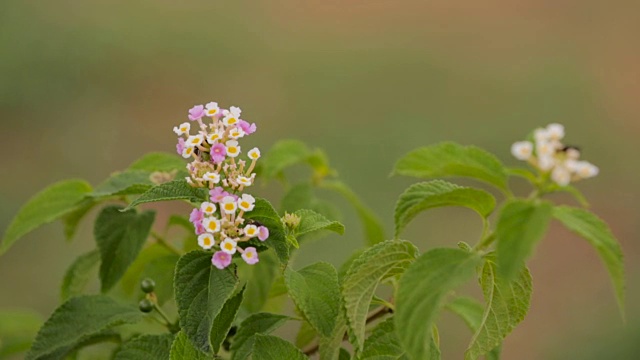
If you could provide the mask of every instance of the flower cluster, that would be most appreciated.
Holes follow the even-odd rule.
[[[533,141],[521,141],[513,144],[511,150],[513,156],[520,160],[528,161],[532,165],[541,171],[550,175],[552,180],[560,186],[566,186],[572,182],[596,176],[599,171],[598,167],[586,161],[580,160],[580,152],[577,147],[564,145],[561,141],[564,138],[565,132],[564,126],[559,124],[551,124],[544,128],[536,129],[533,134]]]
[[[187,166],[189,176],[185,179],[192,187],[209,188],[209,199],[191,212],[190,221],[194,226],[199,246],[207,250],[212,249],[216,250],[212,258],[213,265],[222,270],[231,264],[233,254],[240,253],[243,260],[250,265],[259,262],[256,247],[242,247],[238,244],[257,238],[264,242],[269,236],[269,228],[244,220],[244,214],[253,210],[255,206],[255,198],[249,194],[243,193],[244,189],[253,185],[256,174],[252,172],[260,155],[259,148],[253,148],[247,152],[250,163],[240,159],[241,149],[238,140],[255,132],[257,126],[241,119],[241,109],[233,106],[228,109],[221,109],[215,101],[204,105],[197,105],[189,110],[188,119],[197,125],[197,133],[191,134],[192,127],[190,122],[183,123],[173,129],[179,137],[176,151],[186,159],[194,159]]]

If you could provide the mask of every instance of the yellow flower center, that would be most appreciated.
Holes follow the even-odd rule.
[[[234,204],[232,203],[229,203],[225,204],[225,210],[230,211],[234,210],[235,208]]]
[[[211,244],[211,239],[209,237],[205,237],[203,242],[205,246],[210,246]]]
[[[250,206],[250,204],[248,202],[244,201],[242,201],[241,204],[242,207],[245,208],[249,208]]]
[[[209,229],[213,231],[217,230],[217,223],[215,221],[211,221],[209,224]]]
[[[253,257],[253,253],[251,252],[247,252],[249,251],[245,252],[245,256],[248,258],[252,258]]]
[[[230,243],[226,243],[225,245],[225,249],[230,250],[234,249],[233,248],[233,245]]]

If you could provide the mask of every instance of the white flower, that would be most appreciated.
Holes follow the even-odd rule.
[[[551,142],[546,141],[536,142],[536,154],[540,157],[552,156],[555,155],[555,148]]]
[[[185,181],[190,185],[193,186],[194,184],[194,183],[191,177],[185,177]]]
[[[217,102],[208,102],[205,107],[206,115],[210,117],[212,117],[218,114],[220,110]]]
[[[257,147],[252,149],[248,152],[249,159],[250,157],[252,160],[256,160],[260,158],[261,154],[259,149]]]
[[[542,128],[537,128],[539,129],[534,130],[534,138],[536,142],[536,143],[549,141],[550,138],[547,130]]]
[[[225,143],[227,154],[227,156],[234,158],[238,156],[239,155],[241,150],[240,146],[238,146],[238,142],[234,140],[230,140]]]
[[[198,134],[198,135],[189,136],[185,144],[188,147],[194,147],[200,145],[203,141],[204,139],[202,134]]]
[[[528,141],[521,141],[513,144],[511,148],[511,152],[513,156],[520,160],[527,160],[531,158],[533,151],[533,144]]]
[[[226,253],[232,255],[236,253],[237,249],[237,242],[229,238],[227,238],[221,242],[220,245],[221,250]]]
[[[252,184],[252,178],[251,178],[244,176],[240,176],[235,180],[240,184],[246,186],[251,186]]]
[[[207,135],[207,141],[212,145],[218,141],[222,138],[222,134],[218,131],[213,131]]]
[[[220,182],[220,175],[216,172],[208,172],[203,175],[203,180],[215,183],[216,184]]]
[[[538,167],[543,171],[548,171],[552,169],[555,165],[556,163],[555,159],[551,156],[540,156],[538,159]]]
[[[563,125],[555,123],[551,124],[549,124],[546,129],[547,135],[549,140],[554,141],[558,141],[562,139],[565,135],[565,129]]]
[[[245,136],[245,132],[239,127],[234,127],[236,128],[232,129],[229,133],[230,138],[234,139],[238,139],[243,137]]]
[[[207,215],[212,215],[216,210],[216,205],[210,202],[203,202],[201,205],[201,210]]]
[[[244,231],[244,233],[246,236],[251,238],[257,236],[259,232],[258,229],[259,228],[255,225],[248,225],[243,229]]]
[[[212,248],[215,244],[215,240],[212,234],[208,233],[202,233],[198,238],[198,245],[204,249],[208,249]]]
[[[190,124],[186,122],[181,124],[178,127],[174,127],[173,130],[176,135],[180,136],[185,134],[189,134],[190,128]]]
[[[227,197],[224,197],[221,203],[221,210],[226,214],[234,214],[237,208],[237,205],[234,197],[230,196],[225,196]]]
[[[586,161],[579,161],[576,165],[576,173],[579,177],[584,179],[594,177],[599,174],[599,168],[596,166]]]
[[[217,219],[213,217],[208,217],[203,220],[203,227],[204,225],[206,231],[210,233],[212,233],[219,232],[221,228],[220,220]]]
[[[255,198],[252,196],[248,194],[243,194],[241,198],[238,199],[237,203],[239,208],[244,211],[250,211],[254,209],[255,205]]]
[[[559,185],[562,186],[567,186],[571,181],[571,174],[569,170],[563,166],[556,166],[553,170],[551,174],[551,179]]]
[[[223,120],[223,124],[227,126],[236,125],[239,121],[241,110],[239,107],[231,106],[229,110],[224,110],[223,112],[224,116]]]
[[[185,147],[182,152],[182,157],[186,159],[187,158],[191,157],[194,151],[194,147],[190,146],[185,146]]]

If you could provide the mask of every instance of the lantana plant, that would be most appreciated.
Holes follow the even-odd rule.
[[[557,123],[535,130],[525,140],[512,144],[513,157],[528,162],[528,168],[509,168],[488,152],[473,146],[442,143],[416,149],[400,158],[392,173],[424,179],[400,194],[395,207],[393,236],[388,236],[378,217],[337,175],[323,152],[294,140],[278,141],[263,157],[258,147],[245,151],[258,125],[245,121],[240,107],[221,108],[216,101],[190,108],[186,121],[172,128],[178,138],[176,153],[149,153],[95,187],[82,180],[64,180],[45,189],[26,203],[6,230],[0,246],[2,255],[20,238],[43,224],[61,219],[67,239],[72,239],[80,222],[93,210],[100,207],[93,229],[96,248],[77,258],[67,271],[61,285],[61,304],[44,323],[36,313],[0,311],[0,356],[26,352],[25,359],[107,358],[122,359],[276,359],[291,360],[317,358],[324,360],[440,359],[439,313],[450,311],[464,319],[472,333],[464,360],[499,359],[504,339],[526,317],[532,297],[532,277],[526,265],[553,218],[594,246],[611,276],[618,304],[624,317],[624,275],[621,248],[606,223],[587,209],[587,200],[571,183],[598,175],[598,167],[580,159],[580,149],[563,144],[565,128]],[[400,238],[415,216],[430,209],[448,206],[469,208],[479,215],[484,226],[476,244],[459,241],[450,247],[418,249],[414,242]],[[364,237],[361,247],[338,268],[324,261],[299,268],[294,254],[307,243],[329,233],[344,234],[337,207],[323,198],[331,191],[342,196],[361,220]],[[259,195],[259,182],[280,181],[285,192],[277,208]],[[176,211],[164,224],[155,224],[155,211],[138,208],[153,208],[157,202],[186,203],[169,209]],[[510,187],[511,177],[524,178],[532,187],[530,194],[519,198]],[[547,198],[557,191],[574,195],[580,206],[557,205]],[[461,186],[442,179],[463,176],[484,184],[483,188]],[[467,295],[460,287],[475,278],[482,291],[482,298]],[[296,335],[274,336],[274,331],[286,323],[298,325]],[[288,169],[295,166],[309,169],[302,178],[291,175]],[[89,286],[95,277],[99,291]]]

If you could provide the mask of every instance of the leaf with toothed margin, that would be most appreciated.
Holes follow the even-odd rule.
[[[254,343],[252,359],[257,360],[307,360],[310,359],[297,348],[294,345],[283,339],[275,336],[268,335],[256,334]]]
[[[379,284],[383,280],[403,273],[418,256],[418,250],[414,245],[407,241],[394,240],[380,243],[364,251],[351,265],[342,282],[342,292],[345,304],[347,322],[355,339],[354,347],[361,351],[365,341],[365,331],[366,321],[371,301]]]
[[[579,235],[586,240],[595,248],[605,265],[608,271],[614,287],[615,293],[622,316],[624,319],[625,308],[624,304],[625,288],[625,281],[622,249],[608,225],[604,221],[594,214],[586,210],[564,206],[558,206],[553,209],[553,216],[562,223],[570,230]]]
[[[138,336],[122,344],[122,345],[115,355],[114,360],[136,360],[159,359],[168,359],[174,338],[174,334],[165,334],[161,335],[146,335]]]
[[[460,206],[469,208],[473,210],[485,219],[489,216],[495,207],[495,198],[490,194],[483,190],[460,186],[441,180],[433,180],[435,181],[424,182],[412,185],[400,196],[395,208],[396,238],[400,234],[413,218],[423,211],[434,208],[448,206]]]
[[[438,248],[427,252],[412,263],[400,279],[397,295],[396,304],[395,322],[398,339],[409,356],[415,359],[425,359],[430,358],[434,348],[428,340],[432,335],[434,321],[444,303],[447,294],[454,289],[471,279],[475,274],[476,267],[481,264],[482,259],[479,255],[458,249]]]
[[[91,295],[89,296],[81,296],[72,298],[60,306],[46,322],[38,333],[31,349],[26,357],[27,360],[44,359],[52,355],[73,347],[89,337],[100,333],[115,326],[136,323],[143,319],[144,315],[137,307],[121,304],[106,295]]]
[[[412,151],[400,159],[395,165],[393,174],[423,178],[456,177],[469,177],[493,185],[504,192],[509,194],[508,185],[508,173],[504,165],[493,155],[484,150],[474,146],[466,146],[449,142],[444,142]]]
[[[289,244],[286,238],[284,226],[280,217],[274,208],[267,200],[260,198],[256,198],[255,205],[253,210],[245,214],[244,219],[256,221],[269,229],[269,238],[264,243],[268,246],[274,249],[281,263],[286,264],[289,259]]]
[[[142,213],[133,210],[122,212],[123,208],[116,205],[104,208],[97,217],[94,227],[94,236],[100,251],[101,260],[100,273],[101,287],[102,293],[109,290],[123,277],[130,265],[134,262],[148,237],[155,218],[155,212],[149,211]]]
[[[7,228],[0,243],[0,256],[4,253],[19,239],[30,232],[43,225],[49,223],[73,212],[77,210],[86,194],[92,190],[91,186],[84,180],[66,180],[51,185],[34,196],[25,204],[22,207]]]
[[[192,202],[202,202],[207,200],[207,191],[203,188],[196,188],[189,185],[184,179],[172,181],[155,186],[145,192],[128,206],[127,210],[141,204],[154,202],[180,200],[184,200]]]
[[[214,321],[227,301],[233,293],[239,281],[235,273],[235,264],[223,270],[218,270],[211,263],[212,253],[203,251],[193,251],[182,256],[176,266],[174,281],[175,298],[178,309],[181,327],[187,337],[196,348],[203,352],[208,353],[212,351],[211,336]]]

